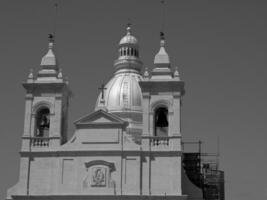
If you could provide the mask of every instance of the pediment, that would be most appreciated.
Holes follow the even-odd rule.
[[[108,126],[111,127],[123,127],[128,125],[128,122],[125,121],[113,114],[107,112],[101,109],[99,110],[98,110],[85,116],[84,116],[76,121],[74,123],[77,128],[88,127],[96,127],[100,128],[102,127],[104,128]]]

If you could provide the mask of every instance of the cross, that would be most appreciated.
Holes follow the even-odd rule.
[[[101,90],[101,99],[104,99],[104,92],[107,88],[106,89],[104,84],[102,84],[100,88],[97,89]]]

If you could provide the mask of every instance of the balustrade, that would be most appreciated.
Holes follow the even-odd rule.
[[[47,137],[34,137],[32,138],[31,139],[31,143],[33,147],[49,147],[49,138]]]

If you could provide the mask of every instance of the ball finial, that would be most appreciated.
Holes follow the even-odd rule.
[[[126,27],[127,33],[127,35],[130,35],[131,33],[131,23],[128,22],[127,25],[127,29]]]
[[[161,47],[165,46],[165,37],[164,32],[160,32],[160,45]]]

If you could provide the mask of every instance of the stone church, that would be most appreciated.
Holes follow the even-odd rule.
[[[107,200],[124,199],[174,199],[178,200],[203,199],[203,188],[196,184],[188,176],[184,168],[181,127],[181,100],[185,92],[184,83],[180,78],[178,69],[172,69],[169,56],[166,50],[164,34],[160,34],[159,50],[154,59],[154,66],[151,72],[143,68],[139,55],[139,49],[138,40],[131,34],[131,26],[127,26],[126,33],[118,43],[118,57],[114,62],[114,75],[107,83],[101,87],[101,91],[96,101],[95,110],[75,121],[75,131],[71,138],[67,138],[68,120],[68,108],[71,91],[66,80],[59,69],[56,56],[54,52],[54,40],[53,35],[49,35],[48,53],[41,59],[41,68],[35,76],[31,71],[23,85],[26,91],[25,106],[24,129],[21,139],[22,143],[20,154],[20,168],[18,182],[8,190],[6,200],[40,200],[60,200],[103,199]]]

